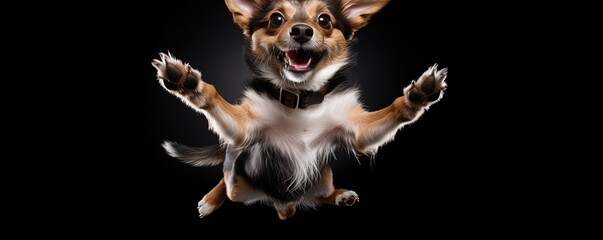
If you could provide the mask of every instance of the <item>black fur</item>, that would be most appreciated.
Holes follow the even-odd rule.
[[[342,12],[340,0],[326,0],[328,1],[323,1],[328,4],[327,5],[329,10],[334,17],[335,17],[335,22],[337,23],[333,26],[343,32],[343,34],[346,39],[350,39],[353,33],[352,30],[351,25],[347,19],[343,14]]]
[[[226,151],[225,148],[220,145],[216,145],[203,147],[191,147],[187,146],[174,142],[165,142],[163,145],[166,150],[171,148],[172,152],[168,151],[169,155],[178,159],[187,164],[194,166],[213,166],[223,162],[225,158]]]
[[[249,36],[245,36],[244,39],[244,55],[245,61],[247,65],[253,76],[257,78],[262,76],[262,74],[257,64],[256,63],[256,59],[252,51],[251,39]]]
[[[250,36],[257,30],[264,27],[268,24],[268,21],[263,21],[264,17],[268,15],[268,13],[274,9],[274,5],[276,4],[276,1],[268,0],[263,0],[259,5],[259,10],[256,11],[253,16],[250,20],[249,27],[249,34]]]
[[[234,174],[246,179],[252,185],[282,203],[286,203],[300,199],[310,188],[318,182],[320,175],[317,175],[312,178],[305,179],[299,188],[292,188],[291,184],[292,182],[291,176],[294,175],[293,159],[289,159],[288,157],[269,145],[259,143],[254,146],[248,148],[239,155],[234,162]],[[251,161],[259,161],[261,167],[257,168],[257,174],[253,175],[249,174],[246,169]],[[323,160],[319,168],[322,169],[326,166],[327,162]]]

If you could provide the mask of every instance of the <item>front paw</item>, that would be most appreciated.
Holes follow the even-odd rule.
[[[201,73],[195,69],[191,68],[189,64],[186,64],[169,54],[160,53],[160,59],[153,59],[152,64],[157,70],[157,75],[161,85],[168,90],[177,92],[184,95],[189,92],[201,92],[202,88]]]
[[[409,106],[417,106],[426,107],[438,101],[443,97],[443,93],[447,86],[445,82],[448,72],[447,68],[444,68],[438,71],[437,68],[437,64],[435,64],[422,74],[417,81],[412,81],[412,83],[404,89],[405,96],[407,101],[406,101]]]

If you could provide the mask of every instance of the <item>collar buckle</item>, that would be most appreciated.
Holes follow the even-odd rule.
[[[300,98],[300,94],[295,92],[290,91],[283,88],[280,88],[279,98],[279,102],[284,105],[291,108],[295,109],[299,108]]]

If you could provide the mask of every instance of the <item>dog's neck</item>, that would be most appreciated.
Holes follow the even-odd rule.
[[[267,95],[278,101],[282,104],[293,109],[305,109],[310,106],[322,103],[326,95],[327,95],[332,91],[340,84],[345,81],[345,77],[334,77],[318,91],[311,91],[300,89],[281,88],[268,81],[257,79],[252,81],[250,85],[251,88],[259,92],[267,93]]]

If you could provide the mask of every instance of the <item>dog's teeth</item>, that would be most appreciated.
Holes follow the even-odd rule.
[[[312,58],[310,58],[308,62],[307,61],[307,65],[306,63],[304,67],[309,67],[312,61]]]
[[[290,65],[289,59],[285,54],[284,61],[284,67],[288,69]]]

